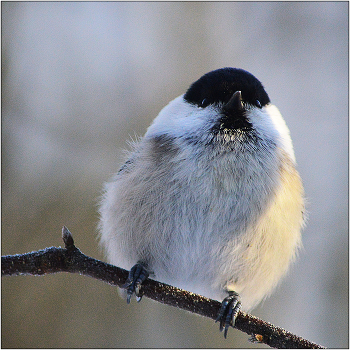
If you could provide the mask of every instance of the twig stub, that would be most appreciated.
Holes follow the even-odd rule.
[[[66,226],[63,226],[62,231],[62,236],[65,246],[66,249],[70,250],[75,248],[74,241],[71,233]]]

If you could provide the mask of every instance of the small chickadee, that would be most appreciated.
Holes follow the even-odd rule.
[[[250,310],[271,293],[294,259],[301,244],[304,204],[302,183],[296,168],[296,163],[289,131],[278,109],[270,103],[269,97],[260,81],[247,71],[234,68],[223,68],[208,73],[192,84],[186,92],[169,103],[154,120],[141,140],[135,144],[125,163],[111,181],[106,184],[100,207],[100,241],[111,263],[126,269],[131,269],[127,283],[127,302],[134,293],[141,300],[139,292],[141,283],[149,276],[163,282],[209,298],[223,301],[217,320],[226,337],[229,326],[233,325],[241,305],[244,310]]]

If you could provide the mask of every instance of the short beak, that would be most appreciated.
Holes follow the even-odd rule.
[[[242,101],[242,96],[241,91],[236,91],[232,96],[230,99],[223,107],[224,110],[229,112],[230,111],[235,111],[233,112],[242,111],[242,112],[244,111],[244,107]]]

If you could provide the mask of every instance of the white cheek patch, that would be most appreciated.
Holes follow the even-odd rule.
[[[189,106],[186,106],[184,102],[182,104],[183,98],[183,94],[182,96],[177,97],[161,110],[157,117],[153,120],[152,124],[149,126],[145,135],[147,137],[156,137],[162,135],[173,134],[177,127],[178,119],[183,118],[183,115],[187,115],[191,112]]]
[[[277,141],[277,145],[285,151],[289,156],[293,162],[295,162],[295,158],[290,132],[284,120],[277,107],[271,104],[269,104],[261,109],[254,109],[250,116],[250,120],[256,130],[261,133]]]
[[[200,108],[195,105],[192,105],[183,100],[183,94],[172,101],[166,106],[161,111],[149,127],[145,135],[147,137],[155,137],[163,135],[168,135],[175,138],[180,138],[184,136],[199,133],[203,133],[208,127],[208,122],[213,118],[217,118],[218,113],[216,109],[213,107]]]

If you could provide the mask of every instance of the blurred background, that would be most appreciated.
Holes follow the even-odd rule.
[[[251,313],[292,332],[328,347],[348,347],[348,8],[348,2],[28,2],[2,2],[2,255],[21,253],[61,245],[61,226],[66,225],[72,233],[76,244],[85,254],[103,260],[97,241],[97,205],[103,184],[120,166],[128,140],[144,133],[152,120],[169,101],[186,91],[191,83],[210,70],[228,66],[246,69],[262,81],[273,103],[278,106],[291,131],[299,170],[302,176],[308,201],[309,220],[303,237],[304,247],[297,261],[276,292]],[[84,276],[62,273],[43,277],[23,276],[2,278],[2,348],[110,347],[263,348],[267,346],[248,343],[248,335],[232,329],[226,341],[213,321],[144,298],[140,304],[126,304],[114,287]]]

